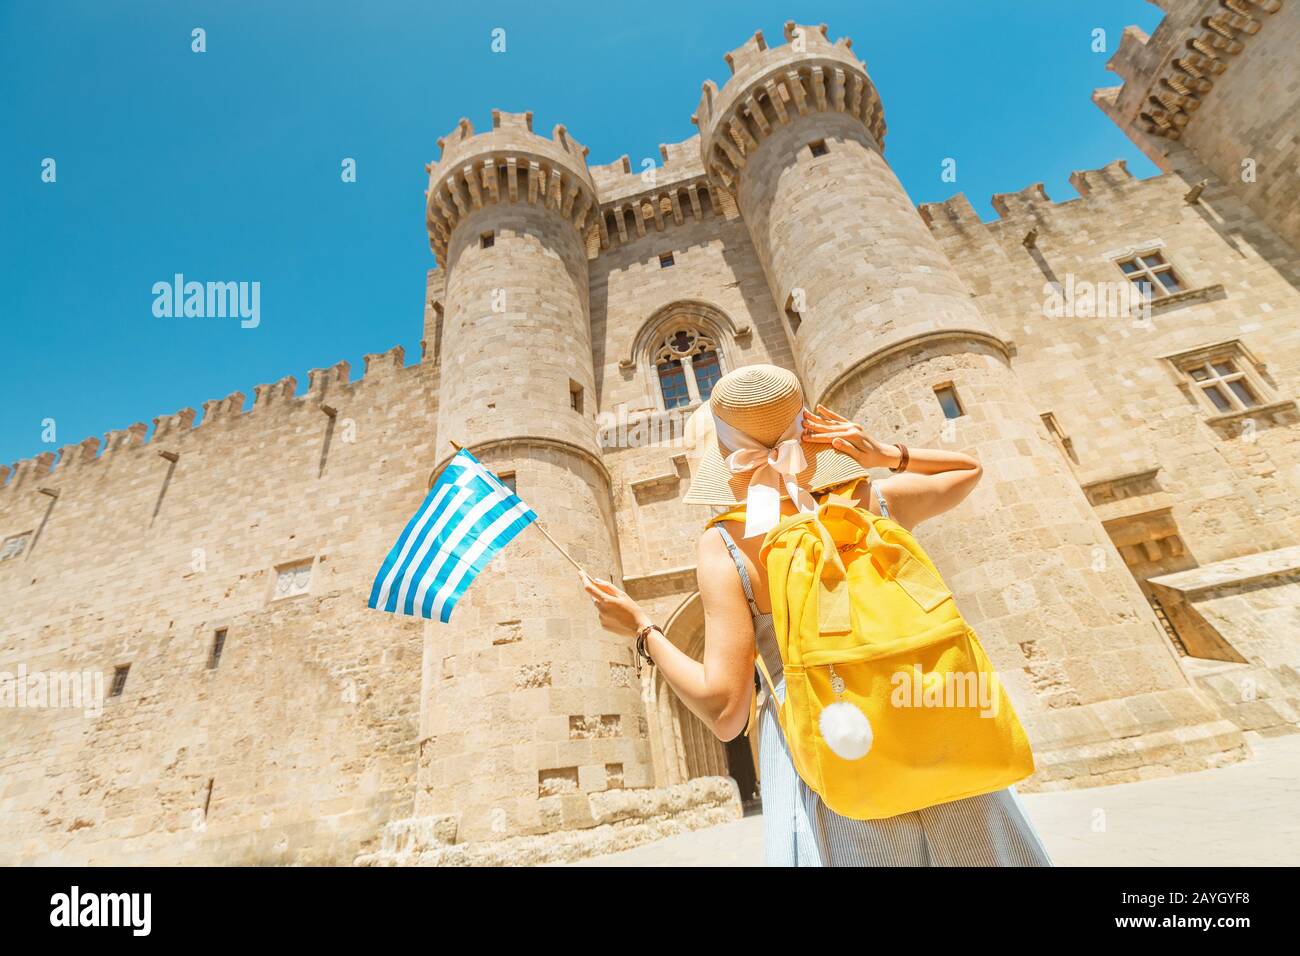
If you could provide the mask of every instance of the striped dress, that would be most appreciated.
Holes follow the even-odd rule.
[[[764,688],[759,721],[759,763],[764,842],[764,863],[769,866],[1052,866],[1048,854],[1029,820],[1014,787],[932,806],[881,820],[857,820],[841,816],[828,808],[797,774],[777,719],[777,705]],[[719,523],[718,528],[736,564],[753,618],[756,643],[772,678],[778,698],[784,702],[785,686],[772,615],[758,612],[748,571],[730,534]],[[882,515],[889,516],[883,499],[876,491]]]

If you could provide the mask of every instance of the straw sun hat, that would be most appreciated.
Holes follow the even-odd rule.
[[[869,474],[852,458],[823,443],[803,442],[796,420],[805,407],[803,391],[794,372],[771,365],[749,365],[726,374],[714,385],[709,402],[696,411],[686,426],[686,440],[691,447],[692,479],[684,503],[734,507],[745,503],[761,456],[752,453],[761,447],[764,456],[784,439],[800,439],[797,444],[807,463],[793,478],[802,490],[818,491]],[[740,448],[728,446],[728,438],[739,443],[748,436],[751,454],[732,456]],[[779,497],[790,497],[783,489]],[[736,469],[749,464],[748,471]]]

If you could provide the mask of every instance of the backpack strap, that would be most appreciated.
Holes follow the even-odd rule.
[[[727,530],[719,522],[716,526],[737,568],[744,593],[753,617],[760,616],[753,595],[752,582],[734,540]],[[757,723],[757,691],[751,694],[748,720],[743,735],[748,737]],[[755,663],[768,685],[768,692],[775,696],[774,685],[762,656],[756,646],[755,651]]]
[[[754,598],[751,580],[734,540],[725,528],[718,523],[717,527],[738,571],[745,596],[753,617],[759,616],[759,612]]]
[[[880,510],[880,515],[888,520],[890,517],[889,510],[886,502],[877,482],[872,482],[870,486],[876,497]]]

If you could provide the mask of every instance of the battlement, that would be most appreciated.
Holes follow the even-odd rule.
[[[699,151],[699,136],[695,135],[679,143],[659,145],[662,164],[634,170],[627,154],[612,163],[591,168],[601,202],[597,233],[589,238],[589,253],[634,241],[653,231],[662,232],[670,220],[676,225],[683,225],[689,215],[695,222],[714,214],[726,214],[730,207],[719,195],[704,173]]]
[[[502,135],[491,139],[494,145],[513,141],[525,147],[536,145],[536,141],[550,142],[571,155],[584,166],[589,149],[574,139],[563,125],[558,124],[554,127],[549,141],[533,132],[533,112],[512,113],[495,108],[492,112],[492,130],[477,135],[470,120],[462,117],[455,128],[435,142],[440,150],[440,159],[429,166],[445,165],[449,160],[455,159],[459,150],[479,136],[489,137],[496,132]]]
[[[61,447],[57,453],[50,451],[16,462],[12,468],[0,466],[0,493],[18,488],[28,481],[46,477],[61,480],[111,457],[149,446],[160,447],[165,451],[191,435],[262,416],[281,408],[315,406],[325,409],[326,397],[346,388],[361,389],[389,384],[395,375],[420,369],[420,363],[405,366],[405,348],[399,345],[383,352],[364,355],[365,373],[361,379],[349,383],[350,364],[345,360],[328,367],[308,370],[308,389],[301,395],[296,395],[298,380],[291,375],[274,382],[255,386],[253,406],[245,412],[247,397],[244,392],[235,391],[224,397],[203,402],[201,419],[195,409],[187,407],[152,419],[152,432],[144,422],[105,432],[104,440],[94,436]]]
[[[848,50],[852,47],[851,38],[844,37],[837,41],[830,41],[826,22],[815,26],[797,24],[793,21],[787,21],[784,25],[783,34],[790,51],[796,53],[832,50],[838,46]],[[740,46],[725,54],[723,58],[730,69],[732,77],[765,70],[768,59],[765,55],[769,50],[762,31],[756,31],[752,37]]]
[[[627,177],[633,176],[631,164],[628,154],[624,154],[617,159],[604,165],[589,166],[589,171],[596,187],[600,194],[604,195]]]
[[[1099,169],[1073,171],[1068,180],[1083,198],[1097,190],[1109,188],[1121,187],[1136,180],[1128,169],[1126,161],[1122,159],[1116,159]]]
[[[1149,183],[1163,183],[1167,176],[1159,175],[1146,180],[1138,180],[1131,174],[1124,159],[1117,159],[1097,169],[1074,171],[1068,180],[1080,194],[1079,198],[1057,201],[1052,200],[1041,182],[1032,184],[1018,191],[992,195],[991,203],[998,217],[988,223],[982,220],[966,196],[960,193],[941,202],[919,204],[918,213],[936,236],[954,235],[1000,224],[1035,226],[1056,211],[1081,204],[1108,201],[1116,192]]]
[[[0,490],[16,490],[25,485],[29,484],[34,480],[38,481],[48,476],[56,458],[56,452],[47,451],[33,457],[15,462],[12,469],[6,467],[0,477],[7,477],[8,481]]]
[[[983,222],[964,193],[959,193],[941,202],[924,203],[917,206],[918,212],[925,223],[931,228],[932,232],[962,230],[983,226]]]
[[[653,189],[679,185],[704,177],[704,169],[700,159],[699,138],[697,134],[679,143],[661,144],[659,148],[661,162],[653,166],[643,159],[635,169],[627,154],[608,164],[589,167],[602,207]]]
[[[1133,25],[1124,30],[1119,48],[1106,67],[1123,79],[1122,86],[1094,90],[1093,101],[1122,128],[1160,139],[1179,140],[1189,122],[1215,87],[1216,77],[1224,73],[1282,5],[1281,0],[1168,0],[1160,5],[1167,14],[1151,36]]]
[[[585,160],[589,150],[569,134],[565,126],[555,125],[549,140],[532,132],[532,112],[515,113],[493,110],[493,130],[477,134],[469,120],[463,117],[452,131],[437,141],[441,154],[439,160],[426,165],[430,183],[426,195],[426,220],[432,249],[440,265],[444,265],[452,231],[464,218],[488,205],[506,201],[539,204],[571,220],[578,232],[586,233],[590,213],[595,205],[595,188]]]
[[[1016,192],[995,194],[991,198],[991,203],[1001,220],[1027,214],[1031,215],[1041,207],[1053,204],[1041,181]]]
[[[851,53],[851,39],[844,37],[831,43],[825,24],[814,27],[788,22],[785,26],[786,45],[769,49],[761,31],[724,57],[733,74],[721,89],[710,79],[703,84],[701,100],[692,120],[701,131],[701,157],[708,173],[728,189],[733,189],[747,158],[774,127],[811,112],[837,111],[858,117],[882,149],[886,129],[880,100],[864,64]]]

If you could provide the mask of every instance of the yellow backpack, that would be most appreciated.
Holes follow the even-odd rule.
[[[910,532],[889,518],[874,515],[851,498],[856,481],[823,498],[816,512],[787,516],[767,534],[759,555],[766,568],[776,637],[784,667],[785,699],[780,702],[761,654],[755,659],[778,706],[778,719],[798,774],[834,812],[853,819],[878,819],[1003,788],[1030,775],[1035,768],[1027,737],[976,635],[961,616],[937,569]],[[743,520],[743,507],[710,521]],[[747,735],[756,721],[753,703]]]

